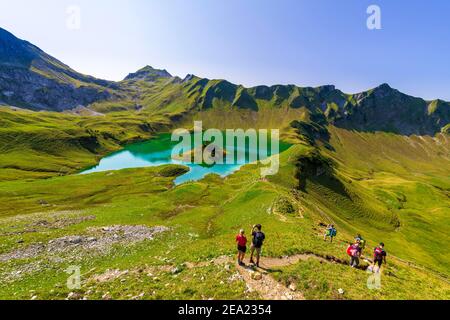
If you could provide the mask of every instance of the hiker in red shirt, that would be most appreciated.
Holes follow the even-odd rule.
[[[360,242],[358,239],[354,244],[350,243],[349,247],[347,249],[347,253],[350,257],[350,266],[353,268],[355,268],[359,266],[359,260],[361,256],[361,251]]]
[[[247,249],[246,244],[247,246],[247,239],[245,235],[245,232],[242,228],[239,233],[236,237],[236,241],[238,248],[238,264],[241,266],[245,265],[244,264],[243,260],[244,260]]]

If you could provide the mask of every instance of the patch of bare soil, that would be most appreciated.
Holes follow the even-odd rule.
[[[277,258],[265,257],[261,259],[261,263],[260,264],[263,269],[268,269],[280,267],[284,267],[296,264],[301,261],[306,261],[310,259],[317,259],[324,262],[327,262],[327,260],[321,257],[315,255],[307,254],[298,254],[298,255],[282,257],[283,258]]]
[[[275,280],[266,272],[261,269],[256,269],[249,267],[239,267],[238,269],[239,273],[243,278],[246,283],[248,292],[256,291],[264,300],[305,300],[305,299],[302,293],[297,291],[296,287],[292,285],[288,288],[281,283]]]

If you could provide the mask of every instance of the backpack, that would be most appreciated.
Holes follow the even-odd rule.
[[[352,252],[352,256],[355,257],[359,257],[359,255],[361,252],[361,247],[353,246]]]
[[[262,246],[265,239],[265,237],[264,233],[260,232],[256,232],[253,238],[253,245],[257,248],[263,247]]]
[[[383,254],[384,250],[378,247],[376,249],[375,247],[374,254],[375,260],[381,260],[383,258]]]
[[[350,245],[347,249],[347,255],[352,256],[353,256],[353,245]]]
[[[332,237],[336,237],[337,235],[337,230],[334,228],[333,227],[330,231],[330,236]]]
[[[366,240],[361,238],[360,241],[360,245],[361,249],[364,249],[366,244]]]

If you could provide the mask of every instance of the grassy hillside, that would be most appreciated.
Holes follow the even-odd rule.
[[[150,138],[154,133],[165,129],[168,125],[168,119],[163,117],[154,117],[150,124],[148,115],[140,115],[128,113],[116,113],[103,116],[80,116],[68,114],[45,112],[34,112],[22,110],[15,110],[5,107],[0,107],[0,180],[10,180],[20,178],[42,178],[73,173],[97,163],[100,157],[119,149],[125,144]]]
[[[222,80],[211,80],[190,75],[182,79],[148,66],[128,75],[122,82],[111,82],[80,74],[35,46],[0,28],[0,207],[0,299],[355,299],[450,299],[450,258],[448,254],[450,213],[450,103],[441,100],[429,101],[404,94],[386,84],[358,94],[346,94],[332,86],[304,88],[293,85],[260,86],[248,88]],[[252,163],[225,179],[212,174],[200,181],[175,186],[173,180],[188,170],[181,166],[134,169],[77,176],[79,170],[96,164],[104,156],[130,143],[150,139],[159,133],[182,127],[191,128],[195,120],[202,120],[204,128],[281,129],[281,138],[293,146],[281,154],[281,168],[277,175],[261,180],[259,167]],[[239,268],[234,262],[236,232],[243,227],[248,231],[255,223],[262,223],[267,236],[261,269]],[[381,241],[386,243],[388,262],[382,273],[382,286],[376,291],[366,285],[373,275],[366,272],[373,247]],[[349,269],[345,248],[358,232],[369,241],[360,269]],[[82,275],[81,289],[68,289],[66,269],[71,266],[80,266]],[[324,226],[331,223],[338,227],[338,237],[333,244],[323,241]],[[27,111],[19,108],[61,111],[65,113]]]
[[[264,291],[248,290],[246,282],[233,262],[235,233],[242,227],[248,229],[255,221],[264,224],[267,240],[263,255],[267,258],[300,255],[305,258],[291,265],[268,266],[263,276],[279,280],[282,286],[294,285],[308,299],[448,299],[450,295],[450,284],[436,273],[408,265],[393,256],[402,251],[396,243],[388,239],[389,265],[383,274],[381,290],[369,290],[366,285],[368,274],[363,270],[353,270],[340,263],[346,260],[345,245],[354,236],[354,227],[345,224],[345,216],[338,221],[339,235],[335,244],[323,243],[321,223],[328,222],[328,213],[338,207],[318,202],[313,187],[306,186],[306,191],[298,190],[298,159],[314,156],[310,147],[297,145],[282,154],[282,170],[268,181],[260,181],[258,166],[250,165],[224,180],[212,175],[201,181],[174,187],[171,182],[175,175],[181,173],[174,167],[135,169],[81,176],[69,176],[44,180],[4,182],[0,184],[0,199],[8,206],[2,207],[0,223],[0,260],[3,281],[0,287],[0,297],[9,299],[28,298],[64,299],[72,292],[71,297],[94,299],[209,299],[245,299],[264,298]],[[171,228],[150,240],[129,239],[126,245],[119,241],[102,242],[112,226],[163,226]],[[68,290],[65,285],[67,274],[63,271],[70,265],[81,266],[83,285],[80,290]],[[76,246],[57,240],[66,236],[96,237],[98,244],[86,250],[84,241]],[[369,246],[374,246],[380,235],[367,231],[370,218],[362,230],[369,240]],[[37,242],[45,246],[46,251],[32,250]],[[381,235],[384,240],[390,231],[383,230]],[[408,257],[413,260],[420,257],[413,254]],[[415,244],[417,239],[403,243]],[[436,267],[434,260],[427,266]],[[337,289],[345,289],[341,296]],[[389,223],[383,223],[384,227],[389,228]]]
[[[344,192],[337,192],[336,188],[327,194],[325,200],[323,188],[327,182],[315,181],[311,182],[311,188],[319,201],[331,201],[336,206],[328,205],[330,215],[335,219],[349,218],[342,222],[348,225],[349,229],[370,235],[374,239],[383,239],[391,244],[393,253],[404,260],[416,262],[425,267],[429,267],[448,274],[450,263],[449,257],[443,248],[449,239],[446,227],[449,223],[450,205],[449,193],[450,189],[450,178],[448,174],[450,169],[448,136],[439,135],[434,138],[428,137],[407,137],[381,133],[376,134],[351,132],[341,129],[331,128],[332,135],[330,144],[334,147],[334,151],[325,149],[324,153],[335,161]]]
[[[123,143],[152,136],[153,132],[166,128],[168,119],[144,112],[115,112],[105,116],[87,117],[63,114],[5,110],[1,110],[3,155],[0,159],[0,200],[3,204],[0,213],[0,263],[4,281],[0,288],[0,297],[9,299],[32,298],[62,299],[68,297],[98,299],[175,299],[273,298],[261,284],[252,282],[244,270],[235,267],[233,260],[235,232],[243,227],[247,229],[256,222],[262,223],[268,238],[264,252],[267,266],[263,276],[284,288],[295,286],[298,293],[308,299],[448,299],[450,295],[448,279],[450,267],[446,250],[449,238],[445,228],[449,223],[448,136],[424,137],[407,137],[383,133],[360,133],[329,126],[329,139],[322,147],[303,142],[288,123],[289,117],[307,120],[308,116],[281,109],[278,113],[268,112],[241,114],[243,118],[252,116],[256,125],[265,126],[286,119],[283,135],[297,144],[281,155],[281,171],[267,181],[260,180],[258,167],[250,165],[226,179],[211,175],[201,181],[174,187],[172,181],[181,171],[175,167],[136,169],[82,176],[66,175],[54,178],[58,165],[67,168],[63,175],[96,161],[100,155],[119,148]],[[368,290],[366,283],[369,276],[364,270],[351,270],[346,264],[346,244],[357,232],[368,238],[368,249],[384,240],[389,254],[389,264],[383,273],[381,290]],[[121,228],[149,228],[162,225],[171,229],[151,238],[128,238]],[[66,267],[80,265],[83,276],[82,290],[70,290],[65,287]],[[340,232],[334,245],[322,241],[323,225],[334,222]],[[219,109],[197,113],[209,125],[219,124]],[[225,125],[244,125],[237,112]],[[115,237],[110,237],[108,230],[120,229]],[[287,264],[286,256],[299,259]],[[138,235],[145,234],[147,229],[139,230]],[[54,176],[44,181],[36,178]],[[95,246],[87,241],[96,238]]]
[[[163,115],[177,118],[194,115],[198,112],[219,116],[225,112],[229,113],[231,118],[226,120],[245,126],[267,123],[272,125],[281,121],[281,125],[286,126],[292,121],[320,117],[329,124],[352,130],[371,132],[382,131],[405,135],[433,135],[442,131],[450,120],[450,104],[442,100],[429,101],[406,95],[385,84],[362,93],[352,95],[346,94],[332,86],[325,86],[313,88],[304,88],[293,85],[260,86],[248,88],[222,80],[211,80],[194,76],[188,76],[183,80],[169,75],[166,70],[157,70],[147,67],[128,77],[119,84],[127,93],[126,98],[113,101],[101,101],[90,106],[93,110],[104,113],[127,110],[148,112],[153,115]],[[239,114],[245,116],[238,122]],[[263,122],[253,118],[264,118]]]

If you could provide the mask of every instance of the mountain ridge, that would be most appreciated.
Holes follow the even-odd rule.
[[[148,65],[133,73],[131,73],[126,77],[125,77],[124,81],[131,80],[137,81],[139,80],[144,81],[148,81],[152,82],[157,80],[161,78],[173,78],[171,74],[167,72],[167,70],[163,70],[155,69]]]
[[[87,105],[96,101],[112,99],[119,96],[120,87],[114,82],[99,79],[79,73],[27,41],[19,39],[9,32],[0,27],[0,103],[33,110],[41,110],[62,111],[82,105]]]
[[[161,70],[146,66],[129,75],[123,80],[118,82],[103,80],[80,74],[27,41],[19,39],[7,31],[0,28],[0,103],[17,107],[34,110],[64,111],[82,107],[90,107],[94,104],[115,104],[111,111],[146,108],[160,111],[169,106],[182,105],[182,114],[194,110],[204,110],[228,107],[236,109],[257,112],[263,108],[280,108],[305,109],[309,116],[325,118],[329,123],[346,128],[364,131],[385,131],[408,135],[414,134],[429,135],[447,131],[450,120],[450,103],[440,99],[430,101],[405,94],[384,83],[377,87],[355,94],[347,94],[332,85],[327,85],[316,87],[301,87],[294,85],[281,85],[245,87],[222,79],[208,79],[189,74],[183,79],[173,76],[166,70]],[[109,112],[108,107],[101,110]]]

